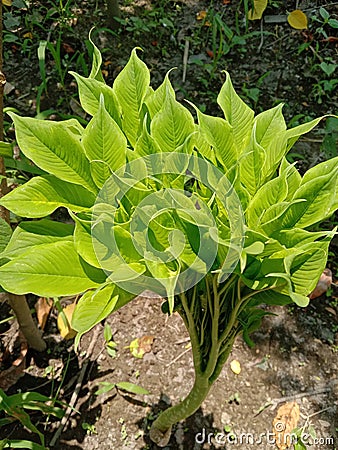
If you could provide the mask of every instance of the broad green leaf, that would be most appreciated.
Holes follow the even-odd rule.
[[[284,223],[285,217],[291,212],[292,208],[297,207],[299,203],[303,203],[307,202],[303,199],[299,199],[292,201],[286,201],[275,204],[271,206],[263,213],[261,217],[260,230],[264,233],[269,236],[276,231],[284,228]]]
[[[75,249],[73,242],[65,241],[60,241],[52,243],[40,245],[38,253],[34,247],[27,251],[21,256],[16,258],[0,267],[0,285],[6,290],[15,294],[22,295],[30,292],[43,297],[65,296],[78,294],[88,289],[97,287],[106,280],[104,272],[90,266],[81,259]]]
[[[209,116],[200,112],[198,109],[196,109],[201,131],[204,135],[204,137],[208,143],[213,149],[218,160],[222,165],[226,173],[234,164],[237,160],[237,150],[234,142],[232,128],[227,121],[218,117]]]
[[[150,128],[150,132],[161,152],[173,152],[183,145],[194,131],[195,127],[193,118],[189,111],[179,103],[171,96],[166,96],[162,109],[156,114],[151,123]],[[192,142],[187,152],[192,153]]]
[[[195,125],[194,141],[194,145],[200,155],[208,160],[217,167],[217,161],[214,149],[211,146],[206,139],[206,138],[199,125]]]
[[[116,123],[111,117],[105,108],[103,96],[101,94],[99,108],[86,128],[83,135],[83,144],[87,158],[91,161],[97,161],[102,162],[108,165],[111,171],[115,171],[126,163],[126,157],[127,141],[124,135]]]
[[[0,200],[0,204],[19,216],[31,218],[35,218],[44,217],[50,214],[58,208],[62,206],[74,212],[79,212],[88,210],[95,203],[95,197],[92,192],[81,186],[62,181],[52,175],[37,177],[33,178],[23,185],[16,188]]]
[[[89,40],[91,44],[93,49],[93,53],[92,58],[93,56],[91,71],[89,77],[90,78],[96,79],[97,81],[105,83],[104,82],[104,80],[101,69],[102,62],[102,58],[101,53],[97,47],[96,46],[91,37],[91,36],[93,29],[92,29],[89,34]]]
[[[250,138],[254,117],[254,112],[243,101],[234,90],[230,76],[226,71],[226,80],[222,87],[217,99],[217,103],[219,104],[223,111],[226,119],[232,127],[234,139],[238,154],[241,154],[244,150]]]
[[[310,301],[309,297],[306,296],[295,292],[290,292],[289,294],[292,301],[301,307],[307,307]]]
[[[10,226],[4,219],[0,218],[0,254],[5,249],[7,245],[10,240],[12,234],[12,230]]]
[[[251,306],[257,306],[262,304],[283,306],[292,303],[292,300],[289,295],[282,294],[273,289],[269,290],[268,290],[255,293],[252,297],[249,304]]]
[[[30,222],[31,221],[22,221],[15,229],[11,239],[3,253],[2,257],[13,259],[22,256],[26,251],[32,252],[33,248],[37,251],[39,246],[46,244],[51,244],[60,241],[68,241],[72,242],[73,239],[72,234],[74,228],[73,225],[56,222],[46,219],[41,219],[43,220]]]
[[[251,137],[250,142],[246,149],[242,159],[239,161],[240,167],[240,177],[242,183],[250,194],[254,195],[257,191],[264,183],[265,179],[262,179],[262,168],[264,166],[266,159],[266,153],[264,149],[256,140],[255,134],[255,130],[256,124],[254,124],[254,128]]]
[[[23,118],[13,113],[8,113],[14,121],[18,144],[25,155],[33,161],[36,165],[59,178],[65,181],[83,186],[94,192],[96,191],[96,187],[90,175],[90,167],[79,139],[69,127],[65,126],[63,122],[45,121],[27,117]],[[72,120],[71,123],[76,122]]]
[[[287,149],[289,150],[302,135],[307,133],[312,130],[315,126],[317,126],[320,121],[327,116],[322,116],[304,124],[295,127],[287,130],[285,133],[285,136],[287,140]]]
[[[282,175],[285,171],[287,174],[286,178],[287,186],[287,195],[286,199],[288,200],[292,199],[294,194],[301,184],[302,178],[300,174],[294,165],[289,163],[288,162],[284,156],[283,158],[280,167],[279,174]]]
[[[139,59],[136,52],[136,48],[134,48],[127,64],[114,81],[113,89],[116,97],[122,109],[122,128],[132,146],[135,146],[139,133],[139,129],[143,120],[141,111],[144,99],[147,93],[150,81],[150,77],[149,70],[143,61]]]
[[[312,232],[304,230],[300,228],[293,228],[289,230],[282,230],[275,232],[272,236],[288,248],[296,247],[311,242],[313,242],[324,237],[333,237],[335,232],[333,231],[328,231]]]
[[[122,382],[120,382],[116,383],[116,387],[122,390],[130,393],[144,395],[148,395],[149,393],[147,390],[133,383],[120,381]]]
[[[10,159],[13,155],[13,146],[11,143],[0,141],[0,156],[5,157],[10,157]]]
[[[322,247],[321,249],[319,243],[313,243],[308,246],[308,250],[302,254],[286,257],[285,262],[286,267],[291,276],[291,280],[294,292],[303,296],[308,296],[315,288],[322,273],[325,268],[327,257],[327,253]],[[301,302],[301,299],[297,300]]]
[[[79,94],[81,105],[86,112],[92,116],[95,115],[99,108],[100,96],[103,95],[105,107],[108,112],[118,125],[121,123],[121,108],[114,92],[112,88],[94,78],[86,78],[74,72],[68,72],[74,76],[77,82],[79,90]]]
[[[255,125],[254,129],[256,142],[263,148],[265,149],[266,155],[265,163],[262,168],[262,179],[270,179],[274,174],[281,158],[285,153],[287,148],[286,145],[286,138],[284,137],[286,126],[282,111],[283,104],[279,104],[278,106],[263,112],[256,116],[254,120]]]
[[[147,117],[144,118],[143,126],[142,130],[139,136],[135,145],[134,152],[136,157],[145,157],[150,154],[158,153],[161,151],[160,150],[154,139],[149,133],[147,129],[146,122]]]
[[[261,254],[264,250],[265,246],[263,242],[257,241],[246,247],[245,246],[244,251],[246,254],[257,255]]]
[[[101,268],[101,266],[97,259],[94,249],[93,244],[91,233],[91,229],[92,221],[89,219],[84,219],[74,214],[70,214],[75,222],[74,238],[74,242],[75,248],[79,255],[89,264],[94,267]]]
[[[72,317],[71,327],[81,335],[89,330],[98,323],[106,318],[113,311],[118,299],[118,295],[116,287],[114,284],[107,284],[95,290],[96,291],[91,290],[87,291],[80,299],[77,304]]]
[[[97,187],[100,189],[104,186],[105,182],[109,179],[112,174],[112,171],[109,166],[105,161],[99,160],[94,160],[90,162],[90,165],[91,175]]]
[[[275,107],[271,109],[265,111],[256,116],[254,120],[256,124],[255,132],[256,134],[256,140],[262,147],[267,149],[271,143],[272,140],[281,132],[286,130],[286,126],[284,118],[282,112],[283,104],[280,104]]]
[[[166,75],[164,80],[162,84],[154,91],[146,97],[145,102],[149,111],[150,117],[152,120],[156,114],[162,109],[164,103],[167,96],[170,96],[175,99],[175,92],[170,82],[169,78],[170,70]]]
[[[331,195],[335,190],[336,182],[337,184],[338,166],[329,173],[312,179],[301,185],[295,193],[293,200],[302,199],[306,199],[306,201],[293,205],[285,215],[283,219],[283,228],[289,228],[296,226],[300,228],[304,228],[314,224],[324,219],[330,214],[331,206],[334,200]]]
[[[92,290],[88,291],[82,296],[77,304],[72,317],[71,327],[78,332],[78,334],[75,339],[75,346],[78,346],[81,336],[88,331],[95,325],[103,320],[113,312],[123,306],[136,296],[124,291],[123,291],[113,284],[105,284],[94,291]]]
[[[308,182],[321,176],[324,176],[338,169],[338,155],[337,157],[330,159],[319,164],[311,168],[306,172],[301,180],[301,185],[305,185]]]
[[[259,225],[262,219],[263,214],[273,205],[277,204],[284,201],[287,195],[287,191],[286,172],[281,176],[279,176],[269,181],[262,186],[256,193],[252,199],[247,210],[247,216],[248,226],[253,229]]]

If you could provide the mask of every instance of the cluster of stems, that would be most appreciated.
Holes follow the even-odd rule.
[[[206,397],[212,385],[219,376],[223,366],[231,351],[236,337],[243,331],[243,322],[240,317],[252,297],[258,291],[248,291],[244,286],[238,274],[232,274],[227,281],[221,284],[217,284],[217,275],[209,274],[200,284],[181,294],[177,298],[176,310],[182,318],[190,336],[195,374],[195,380],[191,391],[183,401],[163,411],[153,423],[150,432],[150,439],[162,448],[169,442],[172,425],[187,418],[197,411]]]

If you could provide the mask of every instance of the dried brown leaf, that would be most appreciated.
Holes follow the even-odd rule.
[[[289,402],[284,404],[278,409],[276,417],[273,420],[273,431],[278,449],[281,450],[286,450],[291,444],[291,435],[292,431],[296,428],[300,417],[300,412],[299,405],[295,402]]]
[[[47,320],[49,314],[51,310],[53,305],[52,301],[44,297],[40,297],[35,304],[35,307],[38,323],[41,329],[44,330]]]
[[[134,340],[130,343],[130,350],[133,356],[138,358],[142,358],[143,357],[145,353],[147,353],[151,352],[153,342],[155,338],[154,336],[150,335],[145,335],[144,337],[138,338]]]
[[[20,354],[18,358],[14,361],[13,361],[11,366],[7,369],[0,372],[0,388],[6,391],[17,382],[20,377],[24,375],[24,371],[26,367],[26,356],[28,349],[28,345],[22,333],[20,331],[19,335],[20,343]]]

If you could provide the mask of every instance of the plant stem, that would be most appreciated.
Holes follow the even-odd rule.
[[[153,423],[150,432],[150,436],[151,440],[161,447],[165,447],[169,442],[172,425],[192,415],[197,411],[208,394],[213,383],[217,378],[225,362],[231,351],[234,340],[239,331],[236,327],[230,329],[225,339],[220,342],[219,335],[220,311],[220,299],[216,276],[205,277],[207,299],[205,303],[204,312],[203,308],[196,310],[196,287],[192,292],[191,296],[185,293],[180,294],[180,298],[182,306],[180,313],[187,327],[191,341],[195,372],[195,379],[194,384],[189,394],[182,402],[169,408],[161,413]],[[210,341],[198,338],[204,334],[208,335],[210,332]],[[195,314],[202,314],[202,321],[196,320]],[[204,323],[206,327],[212,326],[210,330],[203,330]],[[210,321],[204,322],[207,313]],[[229,290],[233,287],[229,282]],[[188,305],[188,298],[192,301]]]
[[[171,407],[160,414],[158,418],[154,421],[150,430],[150,436],[151,440],[161,447],[166,446],[170,438],[171,429],[172,425],[190,416],[197,411],[209,392],[211,385],[209,382],[208,377],[202,376],[196,376],[196,378],[193,387],[187,397],[180,403]]]
[[[118,0],[107,0],[107,19],[108,23],[112,30],[115,30],[119,28],[120,24],[116,19],[116,17],[119,18],[121,17],[121,12],[119,6]]]
[[[14,313],[19,324],[20,328],[30,348],[39,351],[44,351],[46,348],[46,343],[42,338],[39,330],[34,322],[28,305],[26,299],[25,295],[19,295],[11,294],[6,292],[0,294],[0,300],[6,300],[9,304]]]

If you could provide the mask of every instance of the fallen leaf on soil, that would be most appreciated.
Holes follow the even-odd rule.
[[[236,375],[240,374],[241,370],[241,366],[239,361],[237,360],[232,360],[230,364],[230,367],[233,373],[238,374]]]
[[[76,304],[75,302],[71,304],[66,306],[63,310],[68,322],[68,324],[65,323],[63,319],[61,314],[58,315],[57,321],[57,325],[61,335],[65,340],[71,339],[75,337],[77,333],[77,332],[70,327],[70,322],[71,324],[72,317]]]
[[[250,9],[248,13],[248,19],[250,20],[254,20],[261,19],[264,12],[267,6],[268,1],[266,0],[254,0],[253,5],[253,9]]]
[[[26,341],[21,332],[19,333],[20,345],[20,354],[18,358],[14,361],[13,361],[11,366],[7,369],[0,372],[0,388],[6,391],[17,382],[20,377],[24,375],[24,371],[26,367],[26,361],[25,359],[28,349],[27,341]]]
[[[326,307],[325,310],[332,314],[336,316],[337,314],[335,310],[336,309],[334,309],[330,307]]]
[[[65,43],[62,43],[63,50],[68,54],[74,54],[75,52],[75,51],[71,45],[67,43],[63,42]]]
[[[49,314],[52,308],[52,302],[46,298],[42,297],[41,296],[35,304],[35,307],[38,323],[42,331],[43,330],[44,330],[47,320]]]
[[[300,417],[300,412],[299,405],[295,402],[289,402],[284,404],[278,409],[276,417],[273,420],[273,431],[278,449],[281,450],[286,450],[291,444],[291,435],[292,431],[296,428]]]
[[[316,287],[313,291],[309,296],[310,299],[314,299],[318,297],[319,297],[326,292],[332,283],[332,273],[330,269],[326,268],[321,275]]]
[[[9,94],[14,90],[15,90],[15,86],[10,83],[7,81],[4,87],[4,94],[8,95]]]
[[[289,14],[287,19],[290,26],[296,29],[302,30],[307,28],[308,26],[308,20],[306,15],[300,10],[294,10]]]
[[[130,343],[130,351],[134,357],[139,358],[143,358],[144,354],[147,353],[151,352],[152,346],[154,340],[154,336],[150,335],[147,335],[140,338],[137,338]]]
[[[196,15],[197,20],[203,20],[205,19],[207,15],[207,11],[201,10],[203,11],[198,12]]]

